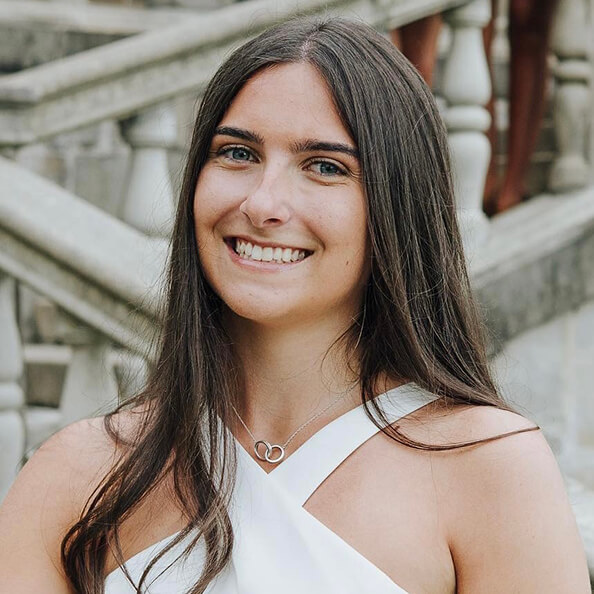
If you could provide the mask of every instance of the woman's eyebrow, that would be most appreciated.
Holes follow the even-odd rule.
[[[349,145],[336,142],[331,142],[314,139],[305,139],[291,143],[291,149],[294,153],[318,151],[335,152],[341,152],[349,155],[359,160],[359,154],[357,149]]]
[[[215,129],[215,135],[222,135],[234,137],[251,142],[262,145],[264,144],[264,140],[261,136],[254,132],[239,128],[227,126],[220,126]]]
[[[290,148],[293,153],[310,152],[314,151],[337,152],[341,152],[349,155],[359,160],[359,154],[356,148],[343,143],[324,141],[316,139],[303,139],[291,143]],[[260,135],[255,132],[230,126],[221,126],[216,128],[215,135],[222,135],[234,137],[261,145],[264,145],[264,140]]]

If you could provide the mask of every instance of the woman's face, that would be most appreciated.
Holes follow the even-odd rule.
[[[220,123],[211,144],[209,157],[200,174],[195,192],[194,213],[201,266],[211,286],[233,312],[239,316],[264,324],[289,324],[339,315],[348,321],[359,311],[363,290],[369,274],[365,198],[361,182],[357,148],[341,121],[324,81],[313,67],[304,63],[273,66],[253,76],[238,94]]]

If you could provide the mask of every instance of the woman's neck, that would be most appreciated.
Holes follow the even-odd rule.
[[[357,369],[353,360],[353,370],[349,369],[343,345],[334,343],[347,327],[342,325],[319,321],[300,324],[294,327],[279,327],[265,326],[245,320],[234,319],[229,330],[244,373],[244,388],[238,404],[241,417],[255,435],[265,435],[271,439],[285,440],[296,428],[334,401],[335,405],[328,412],[330,419],[360,403]]]

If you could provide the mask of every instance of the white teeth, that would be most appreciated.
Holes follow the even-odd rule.
[[[300,261],[306,258],[305,251],[296,249],[279,247],[273,248],[269,246],[265,247],[255,245],[240,239],[235,239],[234,246],[235,251],[242,259],[269,262],[274,261],[278,263],[287,263]]]
[[[262,259],[262,255],[263,251],[261,247],[257,245],[254,245],[252,250],[251,259],[254,260],[260,261]]]

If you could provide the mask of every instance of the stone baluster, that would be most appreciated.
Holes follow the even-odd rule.
[[[107,338],[69,316],[66,312],[53,308],[47,308],[38,319],[43,332],[51,341],[69,345],[72,353],[65,377],[60,398],[59,409],[37,406],[29,406],[25,412],[27,435],[26,451],[28,456],[46,439],[57,430],[75,421],[108,412],[118,403],[119,387],[114,368],[114,360],[111,343]]]
[[[488,221],[482,209],[483,190],[490,156],[490,144],[485,134],[490,124],[490,115],[484,107],[490,98],[491,88],[489,73],[482,37],[482,28],[488,23],[490,16],[490,0],[475,0],[444,14],[451,28],[451,46],[444,65],[442,91],[446,104],[444,116],[448,131],[460,225],[467,255],[474,254],[479,246],[486,241],[489,230]]]
[[[71,346],[72,350],[72,358],[65,377],[60,403],[60,409],[61,417],[60,422],[62,426],[80,419],[107,412],[117,404],[119,391],[111,356],[111,343],[106,337],[62,314],[60,318],[62,341]]]
[[[175,144],[177,137],[177,126],[175,110],[172,104],[164,103],[147,109],[122,123],[122,134],[133,150],[131,160],[128,186],[122,210],[122,220],[149,235],[159,237],[167,237],[171,232],[174,213],[173,193],[168,164],[167,149]]]
[[[4,274],[0,272],[0,503],[4,497],[19,469],[24,452],[25,442],[25,430],[22,415],[22,409],[24,405],[24,396],[20,382],[23,372],[23,363],[22,346],[17,324],[15,301],[15,281]]]
[[[114,349],[112,352],[112,362],[120,389],[121,399],[127,399],[139,393],[145,388],[148,378],[149,370],[149,366],[146,359],[126,349]]]
[[[65,186],[67,182],[66,164],[66,157],[64,151],[59,150],[49,142],[36,142],[16,149],[12,158],[19,164],[44,178],[52,180],[58,185]],[[34,318],[34,310],[40,306],[49,306],[50,302],[45,298],[36,293],[27,286],[20,284],[17,293],[17,297],[20,333],[24,344],[29,344],[45,337],[40,337]]]
[[[589,180],[589,168],[586,155],[592,112],[589,84],[592,72],[592,66],[588,60],[588,35],[591,35],[591,28],[588,24],[588,13],[587,0],[560,0],[554,25],[552,45],[557,61],[553,71],[555,82],[554,111],[554,125],[558,151],[553,163],[549,180],[549,188],[555,192],[562,192],[585,186]]]

